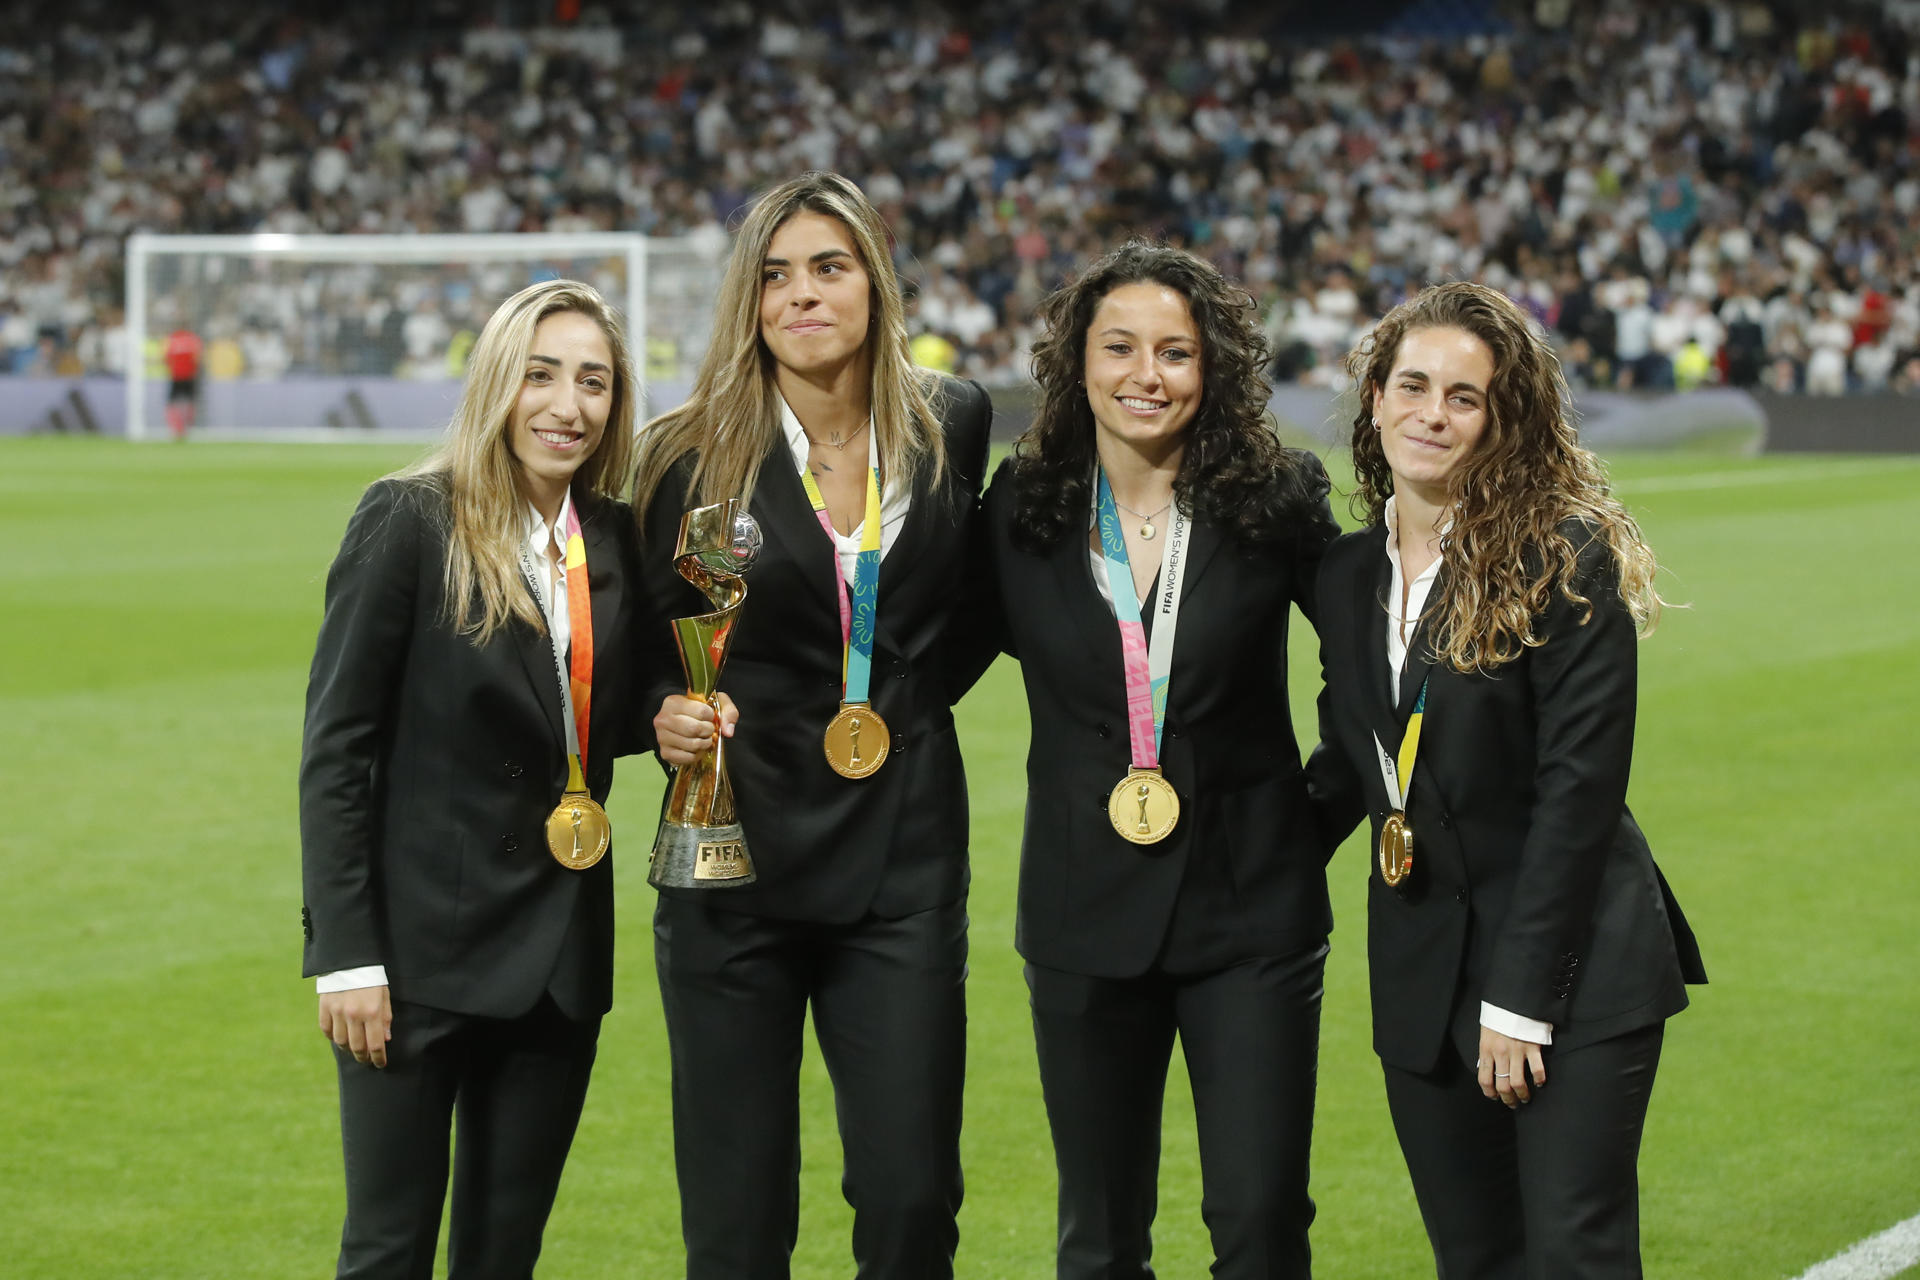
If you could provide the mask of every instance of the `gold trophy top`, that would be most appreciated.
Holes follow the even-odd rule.
[[[738,607],[747,592],[742,578],[760,553],[763,537],[757,523],[736,498],[721,503],[689,509],[682,516],[674,558],[677,572],[706,595],[717,611]]]

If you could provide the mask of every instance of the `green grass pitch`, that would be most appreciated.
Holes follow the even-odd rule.
[[[300,966],[295,778],[303,690],[327,564],[361,487],[411,454],[391,449],[7,440],[0,452],[0,1274],[12,1277],[280,1277],[329,1273],[343,1205],[333,1080]],[[1633,806],[1697,928],[1714,981],[1671,1026],[1642,1159],[1645,1255],[1653,1277],[1786,1277],[1920,1210],[1920,860],[1916,853],[1920,460],[1772,459],[1640,454],[1614,458],[1615,477],[1668,568],[1665,593],[1685,602],[1644,646]],[[1026,730],[1016,671],[1004,661],[959,710],[974,799],[973,957],[960,1276],[1004,1280],[1051,1275],[1053,1172],[1011,922]],[[665,1053],[650,958],[651,893],[641,872],[659,780],[651,760],[625,762],[611,809],[621,835],[619,993],[542,1264],[550,1277],[671,1277],[680,1268]],[[1336,1280],[1433,1274],[1366,1035],[1361,849],[1352,841],[1331,866],[1338,923],[1328,977],[1314,1163],[1319,1273]],[[828,1085],[816,1055],[804,1069],[804,1191],[797,1277],[851,1273]],[[1167,1278],[1203,1276],[1207,1262],[1190,1103],[1177,1061],[1168,1096],[1156,1263]],[[1294,643],[1296,709],[1305,727],[1318,681],[1310,632]]]

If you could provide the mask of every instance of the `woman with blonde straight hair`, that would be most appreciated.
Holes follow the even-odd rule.
[[[747,888],[663,888],[655,915],[656,961],[672,1054],[676,1156],[690,1280],[786,1277],[798,1222],[798,1067],[808,1011],[835,1088],[860,1277],[951,1276],[961,1192],[958,1141],[964,1057],[968,821],[964,775],[951,717],[946,635],[986,456],[991,407],[981,388],[913,367],[886,225],[856,185],[837,174],[807,173],[763,195],[739,230],[718,299],[714,338],[688,401],[643,431],[636,485],[649,590],[675,616],[711,607],[676,575],[671,562],[680,516],[690,506],[741,498],[765,532],[715,708],[683,695],[664,625],[648,633],[662,678],[648,699],[663,762],[685,765],[727,735],[726,765],[758,882]],[[864,727],[856,750],[828,732],[852,716]]]
[[[630,469],[634,390],[624,329],[616,312],[588,285],[559,279],[524,288],[493,313],[471,354],[465,392],[443,441],[423,462],[368,487],[332,565],[308,691],[300,784],[306,975],[317,979],[320,1032],[332,1043],[339,1079],[347,1193],[338,1275],[417,1278],[431,1270],[448,1182],[449,1129],[455,1129],[449,1273],[530,1277],[588,1085],[601,1017],[610,1004],[613,929],[610,837],[603,809],[615,756],[633,748],[638,559],[631,512],[613,493]]]
[[[1364,527],[1328,549],[1317,588],[1325,688],[1313,775],[1323,790],[1323,831],[1336,842],[1365,814],[1371,818],[1368,946],[1375,1050],[1382,1062],[1389,1108],[1441,1276],[1498,1280],[1630,1280],[1641,1275],[1636,1161],[1667,1019],[1687,1006],[1686,984],[1706,981],[1696,941],[1626,803],[1636,712],[1636,643],[1659,615],[1654,556],[1593,455],[1579,443],[1559,363],[1538,327],[1505,296],[1482,285],[1458,282],[1430,287],[1391,311],[1346,361],[1359,395],[1350,441]]]

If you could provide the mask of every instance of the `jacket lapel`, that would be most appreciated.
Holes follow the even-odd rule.
[[[834,567],[835,546],[822,529],[784,447],[779,447],[763,462],[750,505],[766,536],[779,540],[798,564],[807,587],[807,595],[833,614],[837,631],[839,613],[837,580]]]
[[[1372,532],[1374,573],[1355,576],[1356,598],[1351,602],[1355,610],[1360,675],[1370,716],[1377,726],[1390,727],[1396,723],[1394,700],[1390,695],[1391,670],[1386,651],[1386,602],[1391,590],[1391,565],[1386,555],[1384,526]]]
[[[947,495],[916,486],[904,521],[892,547],[887,550],[881,562],[877,596],[881,602],[880,617],[883,623],[886,616],[884,604],[890,592],[901,584],[903,576],[911,575],[912,567],[922,554],[934,521],[943,514]]]
[[[1088,655],[1091,677],[1097,682],[1116,681],[1120,705],[1124,707],[1124,671],[1120,638],[1114,618],[1093,581],[1089,547],[1084,535],[1066,535],[1048,556],[1059,603],[1053,614],[1080,632],[1080,651]]]
[[[1407,651],[1395,699],[1395,719],[1403,725],[1410,717],[1423,683],[1427,682],[1436,665],[1430,643],[1432,632],[1432,605],[1444,594],[1446,571],[1442,569],[1436,576],[1427,596],[1427,606],[1408,640]]]
[[[542,707],[556,746],[564,750],[566,739],[564,729],[558,670],[549,634],[518,619],[508,621],[507,627],[537,699]]]
[[[1199,581],[1226,540],[1220,532],[1208,524],[1196,521],[1190,525],[1189,543],[1184,571],[1185,584],[1182,588],[1182,608],[1184,609]]]
[[[592,517],[584,520],[582,529],[586,555],[595,646],[595,690],[600,689],[599,668],[604,664],[605,646],[598,641],[610,631],[609,625],[622,607],[622,580],[617,568],[617,533],[609,524],[620,517],[620,508],[595,506]],[[595,698],[589,714],[589,759],[597,758],[595,743],[604,741],[603,728],[607,715],[612,714],[606,699]],[[570,619],[571,626],[578,629],[579,621]],[[561,736],[564,743],[564,728],[562,724]]]

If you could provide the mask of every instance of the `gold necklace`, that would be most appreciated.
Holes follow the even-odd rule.
[[[1159,530],[1153,522],[1170,508],[1171,500],[1161,508],[1150,515],[1136,511],[1122,503],[1115,497],[1114,502],[1119,509],[1143,521],[1138,531],[1143,540],[1153,540]]]
[[[865,431],[871,420],[863,422],[859,428],[844,439],[838,441],[815,438],[803,425],[803,433],[811,444],[832,448],[836,450],[843,451]]]

